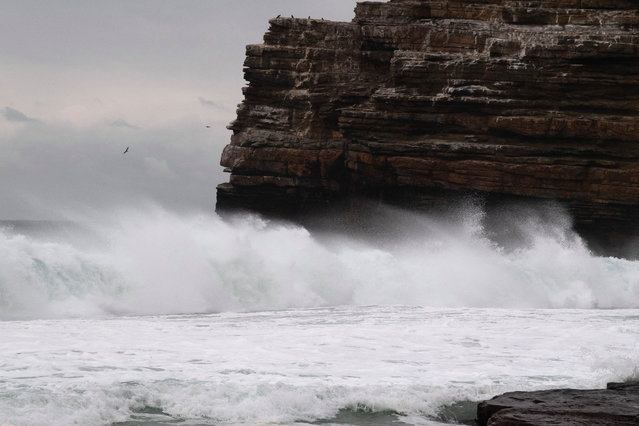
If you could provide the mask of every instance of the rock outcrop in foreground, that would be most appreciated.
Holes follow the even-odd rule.
[[[578,229],[614,240],[615,236],[629,233],[639,217],[639,2],[632,0],[391,0],[386,3],[358,2],[354,20],[349,23],[311,19],[273,18],[263,44],[247,46],[244,99],[230,128],[234,134],[220,161],[231,173],[230,182],[218,186],[218,210],[244,208],[291,217],[317,208],[363,196],[390,203],[416,207],[444,204],[452,197],[470,193],[497,200],[513,197],[562,200],[575,218]]]
[[[639,425],[639,381],[628,383],[609,383],[606,390],[584,390],[564,389],[530,392],[512,392],[501,395],[480,404],[478,408],[478,426],[540,426],[545,425],[580,426],[620,426]]]

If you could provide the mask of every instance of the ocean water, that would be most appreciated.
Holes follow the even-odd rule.
[[[0,226],[0,425],[287,425],[326,424],[379,425],[430,425],[473,422],[476,402],[506,391],[563,387],[590,388],[639,376],[639,262],[593,255],[571,230],[568,218],[557,209],[521,209],[496,219],[471,206],[443,219],[388,210],[377,231],[364,234],[313,232],[299,226],[246,216],[223,220],[212,214],[179,215],[151,207],[110,212],[100,217],[76,218],[69,222],[3,222]]]

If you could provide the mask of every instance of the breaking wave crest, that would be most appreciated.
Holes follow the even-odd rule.
[[[440,307],[569,308],[639,307],[639,262],[593,255],[570,229],[570,223],[562,213],[513,215],[490,226],[483,210],[469,207],[448,220],[390,210],[374,235],[334,235],[310,232],[301,226],[267,221],[253,215],[224,220],[214,215],[179,215],[157,208],[116,212],[106,221],[85,221],[72,232],[25,233],[18,227],[0,229],[0,319],[15,319],[244,311],[346,305],[416,305]]]

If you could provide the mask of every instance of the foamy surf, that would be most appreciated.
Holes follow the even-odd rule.
[[[316,233],[292,224],[270,222],[252,215],[223,220],[213,215],[178,215],[156,208],[111,212],[106,218],[77,219],[62,226],[5,226],[0,233],[0,404],[0,422],[15,425],[217,425],[232,426],[333,424],[430,426],[473,420],[475,402],[505,391],[562,387],[590,388],[636,376],[639,357],[639,262],[593,255],[573,232],[563,215],[511,217],[505,239],[480,209],[464,209],[451,220],[387,210],[390,221],[374,235]]]
[[[370,238],[318,235],[294,224],[272,223],[251,215],[225,221],[214,215],[180,216],[158,209],[119,211],[107,220],[85,220],[76,232],[35,234],[7,228],[0,230],[0,319],[56,318],[268,310],[327,306],[404,304],[437,307],[556,308],[630,308],[639,306],[639,262],[593,255],[562,220],[547,223],[525,217],[517,222],[517,243],[497,241],[483,223],[483,212],[470,210],[454,221],[438,222],[428,217],[411,216],[408,225],[402,226],[399,212],[393,225],[402,237],[394,240],[386,235]]]
[[[369,306],[240,313],[62,320],[0,321],[0,356],[3,375],[0,384],[0,421],[16,425],[116,425],[201,424],[288,425],[320,422],[340,424],[393,424],[394,420],[415,425],[443,423],[472,418],[474,402],[508,390],[565,387],[589,388],[603,386],[606,381],[625,379],[635,374],[639,359],[639,317],[635,310],[527,310],[424,308],[405,306]]]

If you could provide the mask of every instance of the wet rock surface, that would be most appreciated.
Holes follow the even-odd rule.
[[[639,382],[609,383],[607,389],[597,390],[585,390],[563,389],[529,392],[509,392],[479,404],[477,414],[478,426],[536,426],[561,425],[570,426],[601,425],[618,426],[639,425]]]
[[[637,231],[639,215],[639,3],[628,0],[548,0],[526,1],[488,0],[394,0],[357,3],[353,22],[331,22],[320,19],[273,18],[263,44],[246,47],[244,99],[230,128],[234,134],[220,161],[231,174],[229,182],[218,185],[218,210],[243,208],[287,216],[303,215],[321,206],[341,204],[352,209],[351,200],[361,197],[411,207],[426,207],[448,203],[452,197],[474,194],[498,201],[510,198],[561,200],[571,212],[580,231],[607,246],[615,246]]]

